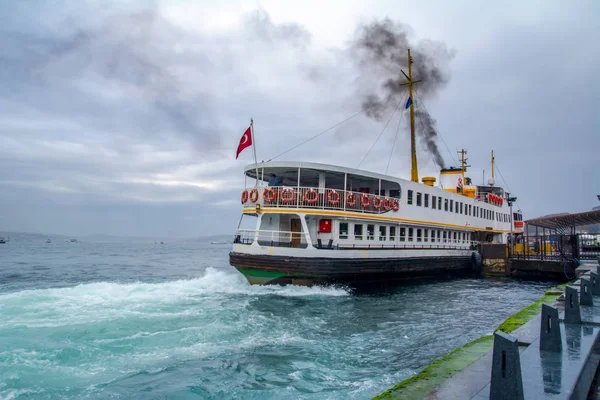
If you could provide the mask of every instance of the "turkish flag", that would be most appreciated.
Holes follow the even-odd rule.
[[[248,127],[247,129],[240,140],[237,150],[236,155],[236,159],[237,159],[239,155],[243,150],[252,145],[252,138],[251,127]]]

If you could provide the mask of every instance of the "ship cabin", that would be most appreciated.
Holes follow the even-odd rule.
[[[504,242],[510,225],[510,215],[492,200],[501,199],[504,194],[500,188],[466,185],[434,186],[435,178],[426,176],[421,184],[382,174],[331,165],[300,162],[263,162],[245,167],[245,188],[242,194],[243,215],[234,239],[235,244],[326,250],[360,249],[451,248],[471,249],[477,241]]]

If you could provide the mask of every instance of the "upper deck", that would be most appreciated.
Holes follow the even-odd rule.
[[[270,209],[274,208],[287,209],[312,209],[346,211],[365,214],[385,214],[389,217],[428,221],[441,221],[456,225],[481,226],[503,229],[510,220],[509,211],[501,196],[493,198],[487,196],[491,193],[483,193],[472,196],[453,192],[441,187],[414,182],[391,176],[332,165],[298,162],[268,162],[248,165],[245,169],[247,190],[242,193],[242,203],[245,208]],[[497,194],[502,188],[494,188]]]
[[[248,165],[245,169],[245,177],[257,180],[257,187],[262,189],[255,192],[256,200],[249,189],[247,202],[242,200],[242,204],[249,204],[257,203],[266,207],[325,208],[359,211],[365,213],[383,213],[394,209],[394,199],[398,204],[402,194],[401,179],[386,175],[337,166],[316,163],[294,162],[268,162]],[[263,187],[270,187],[274,190],[267,192]]]

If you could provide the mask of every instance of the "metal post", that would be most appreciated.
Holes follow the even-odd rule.
[[[542,249],[543,247],[542,255],[543,253],[542,260],[546,255],[546,229],[547,228],[543,227],[543,234],[542,239],[543,245]]]
[[[511,221],[510,226],[510,256],[512,257],[514,254],[514,242],[513,227],[514,223],[512,222]],[[510,212],[511,220],[512,221],[513,211],[512,210],[512,201],[509,201]],[[509,198],[509,193],[507,193],[507,198]]]
[[[297,208],[299,208],[300,197],[301,193],[300,184],[301,168],[299,167],[298,166],[298,170],[297,187],[296,191],[297,203]]]
[[[344,181],[343,194],[344,196],[342,200],[344,205],[343,208],[344,211],[346,211],[346,207],[347,191],[346,193],[347,185],[347,173],[344,173]]]
[[[526,240],[523,247],[523,254],[524,258],[529,258],[525,256],[529,255],[528,254],[529,246],[528,227],[527,225],[524,225],[525,239]],[[512,219],[512,216],[511,217]]]

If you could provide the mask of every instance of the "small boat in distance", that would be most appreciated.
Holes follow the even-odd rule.
[[[4,244],[7,243],[8,240],[3,237],[0,237],[0,244]]]
[[[49,240],[48,238],[46,241],[47,244],[50,244],[51,242],[50,238]]]

